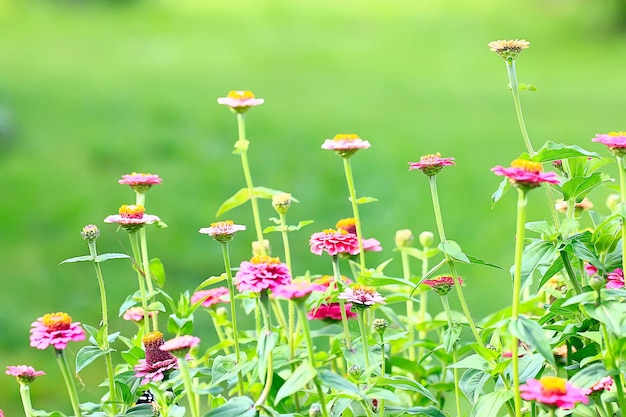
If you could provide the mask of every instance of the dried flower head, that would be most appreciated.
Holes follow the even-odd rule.
[[[141,384],[146,384],[150,382],[159,382],[165,379],[173,369],[177,368],[177,360],[171,354],[160,349],[164,343],[163,334],[157,331],[146,334],[142,339],[146,354],[144,359],[140,359],[138,364],[134,368],[136,378],[141,378]]]
[[[347,288],[337,297],[352,303],[355,307],[362,308],[368,308],[376,304],[386,304],[385,300],[374,288],[359,284],[357,284],[352,287]]]
[[[248,291],[259,293],[265,290],[269,290],[274,291],[277,287],[291,283],[291,275],[287,266],[278,259],[262,255],[260,256],[255,256],[249,261],[245,261],[241,263],[240,268],[235,277],[235,282],[240,292]]]
[[[525,40],[520,40],[517,39],[513,40],[499,40],[488,43],[490,50],[495,52],[502,58],[510,62],[516,59],[519,54],[525,49],[529,48],[529,42]]]
[[[426,285],[432,289],[436,293],[441,296],[447,295],[454,286],[455,284],[453,277],[449,276],[440,276],[433,279],[429,279],[422,281],[422,284]],[[459,284],[463,284],[463,280],[459,276],[458,280]]]
[[[624,288],[625,284],[623,269],[622,268],[618,268],[607,274],[607,278],[606,287],[608,289],[615,289]]]
[[[320,255],[324,252],[332,256],[345,253],[352,255],[355,255],[359,253],[359,245],[357,235],[352,233],[349,233],[342,229],[337,230],[333,229],[327,229],[321,232],[315,233],[311,236],[309,243],[312,254]]]
[[[425,175],[430,176],[434,176],[438,174],[445,166],[450,166],[455,165],[454,160],[456,158],[450,157],[442,158],[440,153],[436,153],[422,156],[418,162],[409,162],[410,167],[409,171],[416,169],[421,170]]]
[[[221,303],[230,303],[229,291],[227,287],[218,287],[212,289],[197,291],[191,296],[191,303],[194,304],[202,300],[201,306],[208,308]]]
[[[228,93],[226,97],[218,98],[217,100],[218,104],[227,105],[234,113],[242,113],[246,112],[250,108],[256,106],[262,105],[264,103],[264,99],[255,98],[254,94],[248,90],[233,90]]]
[[[296,281],[292,281],[291,283],[275,287],[272,293],[274,297],[295,300],[304,300],[313,292],[323,292],[328,288],[324,285],[303,280]]]
[[[199,344],[200,340],[198,337],[190,335],[182,335],[169,340],[159,347],[162,351],[168,352],[175,356],[179,358],[184,358],[187,354],[191,348]]]
[[[66,313],[60,312],[55,313],[46,314],[31,324],[30,346],[40,349],[45,349],[51,345],[58,350],[64,350],[68,342],[73,341],[80,341],[85,340],[85,335],[80,322],[72,322],[72,318]]]
[[[7,366],[6,374],[8,375],[15,376],[17,380],[20,384],[28,385],[32,383],[37,377],[45,375],[45,371],[36,371],[33,367],[25,365],[19,365],[17,366]]]
[[[154,215],[146,214],[144,206],[140,205],[136,205],[122,205],[119,209],[117,215],[113,215],[107,216],[104,220],[105,223],[117,223],[129,232],[132,232],[138,230],[146,224],[152,224],[160,221],[159,217]]]
[[[313,309],[307,314],[307,318],[310,320],[342,321],[341,308],[340,303],[336,302],[332,302],[327,304],[322,304],[317,307]],[[344,306],[344,311],[348,320],[357,317],[357,314],[351,310],[351,304],[347,302]]]
[[[137,193],[145,193],[154,185],[158,185],[162,184],[162,180],[159,176],[155,174],[145,173],[140,173],[132,172],[134,173],[122,175],[122,179],[118,180],[118,183],[128,185]]]
[[[327,150],[332,150],[342,157],[348,158],[361,149],[367,149],[371,146],[369,142],[360,138],[357,134],[337,134],[331,139],[326,139],[320,148]]]
[[[528,401],[536,401],[549,407],[564,409],[573,409],[577,403],[587,404],[589,400],[585,394],[585,390],[574,386],[564,379],[553,376],[546,376],[539,379],[528,379],[525,384],[520,386],[521,398]]]
[[[617,156],[622,156],[626,154],[626,132],[620,132],[610,132],[606,134],[598,134],[591,140],[594,142],[598,142],[603,144],[607,146],[612,153]]]
[[[231,220],[223,221],[212,223],[210,227],[206,228],[201,228],[198,233],[207,234],[212,237],[219,242],[223,243],[231,241],[234,237],[237,232],[246,230],[246,226],[236,224]]]
[[[544,173],[541,163],[522,159],[517,159],[511,162],[511,167],[505,168],[501,166],[496,166],[490,170],[499,176],[504,176],[508,178],[511,184],[524,190],[528,190],[539,186],[543,183],[559,184],[560,182],[556,173],[552,172]]]
[[[92,224],[83,227],[82,232],[81,230],[81,235],[84,240],[88,242],[94,242],[100,235],[100,231],[98,227]]]

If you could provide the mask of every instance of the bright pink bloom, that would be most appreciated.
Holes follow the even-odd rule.
[[[148,191],[153,185],[157,185],[162,184],[162,180],[159,176],[155,174],[143,173],[138,173],[134,172],[131,174],[126,174],[122,176],[122,179],[118,180],[118,183],[128,185],[135,191],[140,193],[144,193]]]
[[[623,288],[625,285],[624,274],[622,268],[617,268],[611,272],[607,275],[607,279],[606,288],[611,289],[616,289]]]
[[[327,288],[327,286],[306,281],[293,281],[290,283],[276,287],[272,292],[274,297],[297,300],[305,298],[313,292],[324,292]]]
[[[138,364],[134,366],[135,376],[142,379],[141,384],[146,384],[150,382],[159,382],[165,379],[173,369],[177,369],[177,359],[169,353],[159,349],[165,343],[161,332],[155,332],[151,332],[145,335],[142,340],[145,348],[145,359],[140,359]]]
[[[340,321],[342,320],[340,303],[330,303],[328,304],[322,304],[317,307],[313,309],[306,315],[309,320],[325,320]],[[347,302],[344,306],[344,310],[346,314],[346,319],[357,317],[357,314],[351,310],[351,304]]]
[[[230,107],[234,112],[242,113],[246,111],[251,107],[262,105],[265,100],[256,98],[252,92],[247,90],[231,90],[226,97],[218,98],[217,100],[218,104],[226,105]]]
[[[560,181],[556,173],[552,172],[544,173],[540,163],[527,160],[517,159],[512,162],[510,168],[505,168],[501,166],[494,167],[491,171],[497,175],[507,177],[512,185],[520,187],[524,189],[531,189],[539,186],[543,183],[559,184]]]
[[[241,263],[240,268],[235,277],[235,282],[240,292],[248,291],[259,293],[265,290],[269,290],[273,291],[279,286],[291,283],[292,279],[288,267],[277,258],[262,255],[260,256],[254,256],[249,262],[245,261]]]
[[[573,409],[577,403],[582,403],[586,404],[590,401],[585,394],[585,390],[574,386],[564,379],[553,376],[546,376],[539,380],[535,379],[528,379],[525,384],[520,386],[520,394],[522,399],[529,401],[535,400],[547,406],[555,407],[563,409]]]
[[[141,205],[122,205],[119,210],[119,214],[107,216],[104,220],[105,223],[116,223],[129,231],[133,231],[142,227],[146,224],[152,224],[160,221],[160,217],[153,215],[145,214],[145,208]]]
[[[410,167],[409,171],[416,169],[418,169],[428,176],[432,176],[436,175],[446,166],[450,166],[455,165],[454,160],[456,158],[450,157],[442,158],[439,153],[422,156],[418,162],[409,162]]]
[[[455,285],[453,277],[449,276],[441,276],[433,279],[429,279],[422,281],[422,285],[423,284],[428,286],[439,295],[443,296],[447,295],[454,286]],[[460,285],[463,283],[463,280],[459,276],[458,280]]]
[[[17,366],[7,366],[6,374],[9,375],[15,376],[21,384],[29,384],[33,382],[36,378],[36,377],[45,375],[45,371],[36,371],[33,367],[25,365],[19,365]]]
[[[130,307],[123,315],[123,319],[128,321],[141,322],[144,318],[145,314],[144,313],[144,309],[141,307]],[[148,312],[148,316],[151,317],[156,314],[158,314],[157,310]]]
[[[224,287],[218,287],[213,289],[197,291],[191,296],[191,303],[194,304],[199,301],[203,300],[201,304],[203,307],[208,308],[216,304],[223,303],[229,303],[230,301],[228,288]]]
[[[212,237],[216,240],[220,242],[227,242],[233,239],[236,232],[246,230],[246,226],[235,224],[230,220],[226,220],[228,221],[223,221],[212,223],[210,227],[206,228],[201,228],[198,233],[207,234]]]
[[[354,218],[346,218],[339,220],[336,224],[336,228],[339,230],[343,230],[349,233],[356,234],[356,222]],[[373,238],[363,239],[362,243],[363,245],[363,249],[366,253],[368,251],[377,252],[382,251],[383,249],[380,243],[377,239]]]
[[[30,346],[40,349],[46,349],[51,344],[56,350],[64,350],[68,342],[73,341],[80,341],[85,340],[85,335],[80,322],[73,322],[69,314],[58,312],[44,315],[31,324]]]
[[[598,270],[595,266],[591,265],[592,264],[585,263],[584,268],[588,275],[591,276],[597,274]]]
[[[337,230],[331,229],[327,229],[322,232],[314,233],[311,237],[309,242],[311,251],[313,254],[320,255],[325,252],[332,256],[339,254],[346,253],[351,255],[355,255],[359,253],[359,247],[357,235],[352,233],[349,233],[342,229]]]
[[[200,340],[198,337],[190,335],[184,335],[176,337],[165,342],[160,348],[163,351],[169,352],[173,355],[179,358],[184,358],[191,348],[199,344]]]
[[[342,157],[349,157],[361,149],[367,149],[371,146],[369,142],[360,138],[357,134],[337,134],[331,139],[326,139],[320,148],[327,150],[332,150]]]
[[[610,390],[613,385],[614,385],[614,381],[611,376],[607,376],[602,378],[595,384],[590,388],[586,390],[585,391],[586,395],[596,394],[601,392]]]
[[[603,144],[607,146],[611,152],[617,155],[624,155],[626,152],[626,132],[611,132],[607,134],[598,134],[591,140],[594,142],[598,142]]]
[[[359,284],[357,284],[352,287],[346,288],[337,298],[342,299],[354,304],[357,307],[364,308],[368,308],[376,304],[386,304],[385,299],[376,291],[373,288]]]

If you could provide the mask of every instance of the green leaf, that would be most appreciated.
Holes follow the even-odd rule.
[[[80,256],[67,259],[63,260],[60,264],[69,263],[81,262],[88,261],[93,261],[93,257],[90,255],[86,255],[84,256]]]
[[[470,262],[470,263],[480,265],[491,267],[499,269],[503,269],[500,266],[486,262],[482,260],[471,255],[466,255]]]
[[[123,416],[141,417],[154,417],[154,412],[153,408],[151,404],[140,404],[127,409]]]
[[[258,186],[253,188],[253,193],[257,198],[268,199],[272,199],[274,195],[283,194],[285,194],[285,192],[261,186]],[[299,203],[299,202],[296,198],[292,196],[290,199],[292,202]]]
[[[379,201],[378,200],[377,198],[369,197],[360,197],[362,198],[357,198],[356,203],[360,205],[361,204],[365,204],[375,202]],[[351,202],[352,202],[352,200],[349,196],[348,200]]]
[[[234,397],[230,399],[223,405],[213,409],[204,415],[204,417],[256,417],[257,413],[255,409],[253,400],[246,396],[239,397]]]
[[[152,258],[149,263],[150,276],[152,280],[156,283],[159,288],[163,288],[166,280],[166,276],[164,266],[162,262],[157,258]]]
[[[110,259],[131,259],[129,258],[131,257],[126,254],[122,253],[104,253],[106,254],[101,254],[97,256],[95,262],[103,262]]]
[[[433,406],[426,407],[418,406],[407,408],[392,406],[385,405],[385,410],[391,413],[402,413],[396,415],[404,415],[404,414],[421,416],[434,417],[446,417],[446,415],[440,410]]]
[[[505,403],[513,397],[513,393],[508,390],[497,390],[481,396],[473,407],[471,411],[470,417],[474,417],[497,416],[499,411]]]
[[[530,355],[526,355],[519,359],[519,377],[520,383],[524,383],[531,378],[535,378],[540,371],[544,365],[544,358],[539,354],[534,354]]]
[[[611,301],[603,301],[600,305],[590,304],[582,306],[580,307],[591,317],[606,325],[607,329],[619,337],[626,336],[626,305],[618,301],[609,300]]]
[[[567,145],[556,143],[548,140],[537,152],[536,155],[531,158],[532,161],[541,162],[547,162],[564,159],[583,156],[589,157],[600,158],[599,153],[587,151],[584,149],[576,145]]]
[[[608,174],[600,172],[596,172],[586,177],[575,177],[567,181],[561,186],[561,190],[564,200],[573,200],[580,201],[591,191],[596,187],[604,183],[613,180]]]
[[[442,338],[444,349],[446,353],[450,353],[453,351],[455,343],[460,339],[461,330],[460,326],[454,325],[445,329],[443,333]]]
[[[308,362],[304,362],[287,378],[277,393],[274,402],[276,405],[283,399],[303,389],[317,374],[317,370]]]
[[[600,379],[609,375],[609,373],[602,362],[596,362],[583,368],[570,378],[570,382],[575,386],[581,388],[589,388],[596,384]]]
[[[490,373],[476,369],[467,369],[460,378],[459,383],[459,387],[471,404],[474,405],[482,394],[482,389],[487,381],[489,381],[491,377]]]
[[[488,361],[480,355],[476,354],[471,355],[466,357],[448,366],[450,368],[456,368],[463,369],[465,368],[481,370],[490,370],[491,368]]]
[[[492,204],[492,209],[495,205],[502,197],[512,186],[509,181],[508,178],[504,178],[500,183],[498,189],[492,194],[491,198]]]
[[[361,399],[367,402],[367,398],[363,394],[358,387],[351,382],[332,372],[328,370],[323,370],[318,373],[321,382],[325,384],[325,385],[345,394],[352,394],[350,395],[352,398]]]
[[[447,240],[441,243],[437,246],[440,250],[448,255],[452,258],[463,262],[470,263],[469,258],[463,252],[461,248],[455,241],[451,240]]]
[[[80,371],[93,362],[98,358],[105,355],[112,350],[110,349],[106,351],[94,346],[83,346],[79,351],[76,356],[75,372],[78,374]]]
[[[434,395],[426,388],[421,384],[413,379],[398,375],[397,376],[381,377],[376,380],[376,386],[391,386],[398,389],[415,392],[425,397],[434,403],[438,403],[438,401]]]
[[[222,203],[217,212],[215,217],[218,217],[227,212],[243,204],[249,200],[250,194],[248,188],[243,188],[238,191],[232,196]]]
[[[265,379],[266,366],[268,362],[270,356],[272,352],[278,341],[278,334],[273,332],[263,331],[257,347],[258,363],[258,370],[261,380]]]
[[[194,318],[192,314],[188,317],[180,317],[175,314],[170,314],[168,320],[167,327],[169,332],[178,335],[190,335],[193,331],[193,320]]]
[[[544,358],[547,361],[554,366],[556,366],[554,356],[548,340],[540,324],[524,316],[519,316],[518,320],[511,320],[508,328],[510,333],[514,336],[530,345],[538,351]]]
[[[522,258],[523,259],[522,264],[521,279],[523,286],[532,276],[532,275],[537,268],[543,265],[550,265],[554,260],[557,253],[555,245],[540,239],[534,239],[531,243],[524,248]]]
[[[227,275],[224,273],[220,274],[222,275],[216,276],[212,276],[204,280],[194,291],[195,292],[200,290],[204,288],[221,282],[227,279]]]

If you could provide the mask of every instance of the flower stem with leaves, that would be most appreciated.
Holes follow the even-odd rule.
[[[70,400],[74,413],[75,417],[82,417],[82,412],[80,408],[80,404],[76,387],[74,380],[70,371],[69,365],[63,349],[55,349],[55,353],[57,361],[64,379]]]

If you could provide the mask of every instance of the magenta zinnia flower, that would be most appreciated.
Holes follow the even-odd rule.
[[[409,162],[410,167],[409,171],[416,169],[418,169],[428,176],[432,176],[436,175],[446,166],[450,166],[455,165],[453,157],[442,158],[439,153],[422,156],[418,162]]]
[[[217,100],[218,104],[226,105],[230,107],[233,112],[238,113],[242,113],[247,111],[251,107],[257,106],[263,104],[265,100],[256,98],[252,92],[247,90],[233,90],[228,93],[226,97],[218,98]]]
[[[296,300],[303,299],[309,296],[313,292],[324,292],[328,287],[323,285],[306,281],[292,281],[291,283],[279,286],[274,289],[272,293],[274,297]]]
[[[441,276],[433,279],[429,279],[422,281],[422,284],[429,286],[435,292],[439,295],[443,296],[447,295],[454,286],[454,281],[453,277],[449,276]],[[463,283],[463,280],[459,276],[458,280],[460,285]]]
[[[16,366],[7,366],[6,374],[11,375],[16,377],[19,383],[28,385],[34,381],[36,377],[45,375],[45,371],[36,371],[33,367],[25,365],[20,365]]]
[[[118,180],[118,183],[128,185],[135,191],[139,193],[144,193],[148,191],[153,185],[158,185],[162,184],[162,180],[159,176],[155,174],[143,173],[138,173],[134,172],[131,174],[126,174],[122,176],[122,179]]]
[[[144,309],[141,307],[132,307],[125,311],[123,315],[123,319],[129,321],[140,322],[144,319],[145,313]],[[153,315],[158,314],[158,310],[148,311],[148,317],[152,317]]]
[[[309,242],[311,251],[313,254],[320,255],[325,252],[332,256],[343,253],[354,255],[359,254],[359,248],[357,234],[349,233],[342,229],[337,230],[331,229],[327,229],[322,232],[314,233],[311,237]]]
[[[71,317],[67,314],[62,312],[58,312],[44,315],[31,324],[30,346],[40,349],[46,349],[51,344],[56,350],[64,350],[68,342],[73,341],[80,341],[85,340],[85,334],[80,322],[72,322]]]
[[[591,276],[597,274],[598,270],[598,268],[590,264],[586,263],[585,262],[584,268],[588,275]]]
[[[104,220],[105,223],[117,223],[129,232],[137,230],[147,224],[152,224],[161,221],[159,217],[155,215],[145,214],[145,208],[141,205],[122,205],[119,210],[117,215],[113,215],[107,216]]]
[[[194,304],[202,299],[201,305],[206,308],[208,308],[216,304],[223,303],[229,303],[230,301],[228,288],[224,287],[218,287],[213,289],[197,291],[191,296],[191,303]]]
[[[334,302],[327,304],[322,304],[317,307],[313,309],[306,315],[309,320],[321,320],[340,321],[342,320],[340,303]],[[351,304],[347,302],[344,306],[344,310],[346,314],[346,319],[357,317],[357,314],[351,310]]]
[[[232,220],[228,220],[212,223],[210,227],[206,228],[201,228],[198,233],[207,234],[212,237],[216,240],[220,242],[227,242],[233,239],[236,232],[246,230],[246,226],[235,224]]]
[[[614,381],[610,375],[605,377],[601,378],[598,382],[588,389],[585,390],[586,395],[598,394],[611,389],[614,384]]]
[[[262,255],[260,256],[255,256],[249,261],[245,261],[241,263],[240,268],[235,277],[235,282],[240,292],[248,291],[259,293],[265,290],[273,290],[279,286],[289,284],[292,280],[288,267],[277,258]]]
[[[520,395],[522,399],[529,401],[536,401],[550,407],[554,407],[564,409],[573,409],[577,403],[582,403],[586,404],[590,401],[585,394],[585,390],[574,386],[564,379],[553,376],[547,376],[540,379],[528,379],[525,384],[520,386]]]
[[[607,146],[612,153],[618,156],[626,155],[626,132],[611,132],[607,134],[598,134],[591,140],[594,142],[598,142],[603,144]]]
[[[184,358],[191,348],[199,344],[200,340],[198,337],[189,335],[182,335],[169,340],[159,347],[163,351],[168,352],[175,356],[179,358]]]
[[[361,149],[367,149],[371,146],[369,142],[360,138],[357,134],[337,134],[331,139],[326,139],[320,148],[327,150],[333,150],[339,155],[345,158],[349,157]]]
[[[342,299],[354,304],[355,307],[364,308],[368,308],[376,304],[386,304],[385,298],[372,288],[361,284],[357,284],[352,287],[346,288],[337,298]]]
[[[623,269],[622,268],[618,268],[607,274],[607,279],[606,288],[611,289],[615,289],[624,288],[625,284]]]
[[[505,168],[501,166],[497,166],[491,169],[496,175],[507,177],[512,185],[527,190],[540,186],[543,183],[559,184],[560,182],[556,173],[552,172],[544,173],[540,163],[527,160],[517,159],[511,163],[511,168]]]
[[[177,359],[169,353],[159,349],[165,343],[161,332],[155,332],[151,332],[145,335],[142,340],[145,348],[145,359],[140,359],[138,364],[134,366],[135,376],[142,379],[141,384],[146,384],[150,382],[159,382],[165,379],[173,369],[177,368]]]

